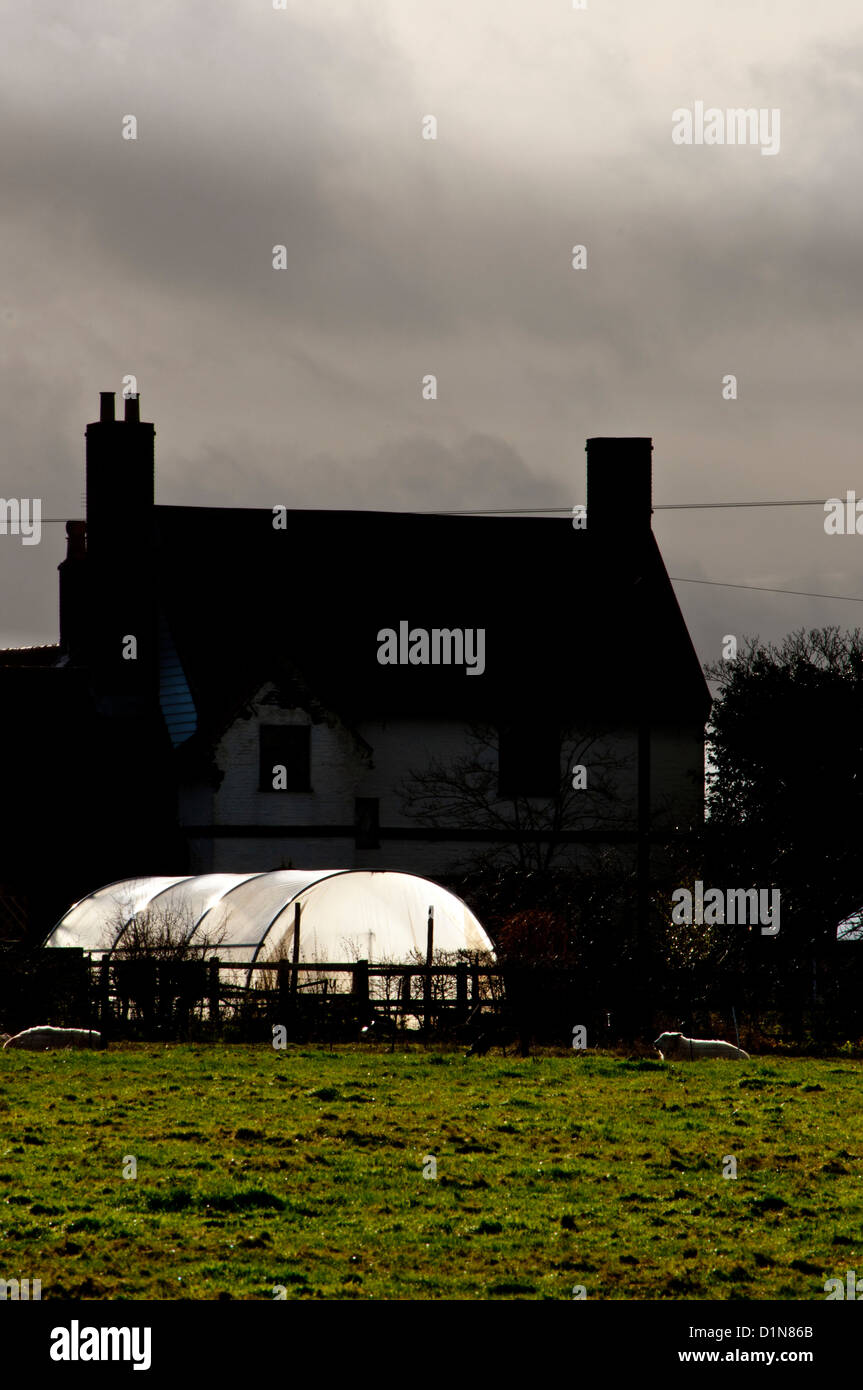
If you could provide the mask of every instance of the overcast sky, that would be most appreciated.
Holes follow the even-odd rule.
[[[84,425],[98,416],[98,395],[136,374],[144,418],[156,423],[157,501],[167,504],[409,509],[569,506],[584,499],[584,440],[591,435],[652,435],[656,502],[728,501],[862,494],[861,438],[863,17],[853,0],[592,0],[580,11],[568,0],[291,0],[279,11],[267,0],[43,1],[6,11],[0,69],[3,266],[0,296],[2,496],[42,498],[44,516],[82,516]],[[863,536],[826,536],[821,507],[657,513],[653,523],[671,575],[863,597]],[[675,587],[701,659],[716,659],[725,633],[776,638],[798,626],[863,624],[862,605],[679,583]],[[63,526],[46,524],[38,547],[0,535],[0,646],[57,640],[56,566],[65,551]],[[780,109],[780,152],[766,157],[757,146],[674,144],[672,111],[704,106]],[[438,376],[438,400],[421,399],[423,374]],[[571,268],[572,245],[587,246],[587,269]],[[287,246],[288,269],[272,269],[272,247]],[[722,378],[737,376],[738,400],[722,399]],[[137,118],[138,140],[122,139],[124,115]],[[422,139],[422,119],[437,118],[438,139]]]

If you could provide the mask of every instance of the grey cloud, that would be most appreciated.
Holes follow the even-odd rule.
[[[657,500],[832,494],[857,484],[861,202],[856,145],[863,114],[860,28],[852,5],[796,14],[776,35],[771,17],[744,3],[723,7],[722,43],[690,6],[666,0],[629,16],[473,0],[469,7],[405,0],[292,6],[285,14],[254,4],[118,7],[107,0],[49,0],[9,17],[0,66],[6,281],[0,311],[4,491],[30,496],[37,484],[49,507],[79,512],[84,424],[126,371],[138,373],[145,417],[156,422],[159,500],[217,505],[441,507],[566,505],[584,497],[584,438],[598,434],[654,434]],[[725,531],[689,512],[656,524],[670,572],[843,593],[855,582],[856,556],[824,546],[814,527],[790,510],[758,525],[737,515]],[[696,639],[713,656],[717,630],[777,635],[805,621],[856,621],[855,607],[692,586],[677,590]],[[749,149],[681,149],[670,142],[671,110],[695,100],[782,108],[782,153],[770,160]],[[56,629],[56,539],[24,557],[0,541],[0,628],[41,636]],[[439,401],[422,403],[418,383],[427,371],[439,375]],[[420,117],[430,110],[440,117],[439,141],[420,140]],[[120,119],[131,111],[141,121],[138,143],[120,140]],[[570,270],[570,246],[588,245],[588,271]],[[721,377],[738,375],[739,400],[722,402]],[[271,270],[271,246],[287,245],[289,270]]]

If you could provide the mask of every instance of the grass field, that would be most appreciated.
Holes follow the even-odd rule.
[[[863,1266],[863,1140],[859,1124],[860,1064],[810,1059],[676,1064],[578,1054],[464,1059],[461,1053],[251,1046],[133,1045],[103,1053],[4,1053],[0,1065],[0,1278],[41,1278],[43,1298],[272,1298],[277,1284],[293,1299],[573,1298],[574,1285],[600,1299],[824,1299],[824,1280]],[[727,1154],[737,1160],[737,1178],[722,1177]],[[137,1159],[137,1177],[123,1178],[127,1155]]]

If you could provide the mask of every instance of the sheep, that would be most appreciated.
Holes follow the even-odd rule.
[[[680,1032],[663,1032],[654,1042],[653,1046],[659,1050],[660,1060],[694,1060],[702,1058],[728,1057],[749,1060],[749,1053],[727,1042],[719,1040],[704,1040],[688,1038]]]
[[[57,1048],[102,1048],[106,1046],[99,1031],[74,1028],[61,1028],[50,1026],[38,1026],[29,1028],[7,1039],[3,1045],[3,1050],[16,1048],[41,1051]]]

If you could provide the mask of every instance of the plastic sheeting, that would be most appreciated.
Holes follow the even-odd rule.
[[[426,951],[428,908],[434,907],[434,952],[493,952],[493,945],[474,914],[460,898],[429,880],[396,871],[336,870],[287,870],[248,874],[219,874],[127,880],[103,887],[72,906],[45,939],[46,947],[80,947],[99,955],[122,949],[127,924],[149,917],[157,931],[165,924],[206,955],[217,955],[226,962],[241,964],[291,957],[296,903],[301,905],[299,958],[302,963],[367,960],[377,963],[410,963]]]

